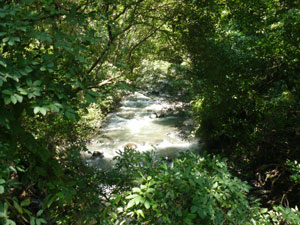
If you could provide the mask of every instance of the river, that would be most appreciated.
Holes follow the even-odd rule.
[[[87,146],[89,153],[84,154],[88,164],[99,166],[102,168],[110,168],[113,164],[113,159],[118,153],[118,151],[123,151],[125,145],[130,144],[136,146],[136,150],[140,152],[154,150],[159,155],[163,157],[174,158],[180,152],[188,150],[196,150],[200,147],[196,138],[187,138],[188,134],[191,130],[192,126],[192,120],[187,117],[187,114],[183,113],[184,103],[179,101],[171,101],[166,95],[155,95],[147,93],[136,92],[124,98],[117,110],[107,115],[100,129],[99,134],[94,137]],[[95,155],[100,152],[101,157],[91,157],[91,153]]]

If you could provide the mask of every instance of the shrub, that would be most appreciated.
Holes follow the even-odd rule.
[[[127,178],[129,190],[116,194],[110,204],[106,209],[103,223],[108,224],[114,224],[118,223],[125,224],[221,224],[245,224],[250,223],[251,217],[251,206],[246,195],[250,187],[245,183],[231,175],[226,168],[226,160],[216,156],[208,156],[202,157],[193,153],[189,152],[180,155],[180,157],[169,164],[163,160],[151,157],[150,153],[132,153],[132,151],[118,158],[117,168],[132,177],[131,180]]]

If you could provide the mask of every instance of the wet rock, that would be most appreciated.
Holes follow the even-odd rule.
[[[192,119],[187,119],[189,120],[185,120],[183,123],[184,126],[193,126],[194,123]]]
[[[162,158],[162,160],[168,163],[171,163],[172,162],[172,158],[171,158],[167,156],[166,156]]]
[[[159,96],[161,94],[159,93],[161,92],[157,91],[154,90],[150,92],[152,95]]]
[[[169,115],[168,109],[162,109],[161,111],[157,112],[157,118],[161,118],[165,117]]]
[[[165,113],[161,111],[162,112],[159,112],[155,115],[157,115],[157,118],[161,118],[165,117]]]
[[[137,145],[132,143],[129,143],[125,145],[124,148],[124,149],[128,149],[135,150],[137,149]]]
[[[154,119],[158,117],[157,113],[152,113],[149,117],[152,119]]]
[[[104,154],[103,153],[99,151],[96,151],[92,153],[92,157],[90,158],[94,159],[99,158],[104,158]]]

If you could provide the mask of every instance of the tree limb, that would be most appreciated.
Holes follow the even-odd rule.
[[[157,32],[166,22],[163,23],[152,31],[153,32],[149,32],[151,33],[147,35],[141,40],[132,47],[129,52],[128,58],[130,61],[132,53],[139,45],[140,45],[147,40]]]
[[[122,73],[114,77],[112,77],[103,81],[99,84],[92,86],[87,87],[87,89],[98,88],[99,88],[107,84],[109,84],[116,80],[124,75],[124,72],[122,72]]]

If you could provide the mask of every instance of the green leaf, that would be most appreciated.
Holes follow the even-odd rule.
[[[1,184],[0,186],[0,194],[3,194],[4,192],[4,188]]]
[[[13,220],[7,219],[5,225],[16,225],[16,224]]]
[[[89,94],[92,96],[97,97],[99,96],[99,93],[89,90],[88,93]]]
[[[40,69],[42,71],[46,71],[46,69],[43,65]]]
[[[36,114],[40,111],[40,107],[35,107],[34,110],[34,114]]]
[[[2,91],[2,93],[8,95],[12,95],[14,93],[10,90],[8,90],[6,89]]]
[[[17,102],[17,98],[15,96],[11,96],[10,98],[13,104],[16,104]]]
[[[8,44],[11,46],[15,45],[15,41],[13,40],[9,40]]]
[[[2,41],[2,42],[6,42],[11,38],[9,37],[5,37],[7,38],[3,38]]]
[[[0,184],[3,184],[7,182],[3,179],[0,179]]]
[[[11,101],[10,97],[4,97],[4,100],[5,104],[10,104]]]
[[[22,168],[23,167],[18,166],[16,166],[17,171],[24,172],[26,171]]]
[[[17,101],[21,103],[23,101],[23,97],[17,94],[13,95],[16,97]]]
[[[41,115],[42,114],[45,116],[47,112],[47,109],[45,108],[40,108]]]
[[[14,168],[16,167],[10,166],[9,169],[14,172],[17,173],[17,170]]]
[[[18,29],[25,32],[27,31],[27,28],[25,27],[19,27]]]
[[[147,201],[145,201],[144,204],[145,208],[148,209],[150,208],[150,203]]]
[[[31,93],[29,93],[28,96],[29,99],[36,97]]]
[[[132,199],[128,202],[127,207],[128,208],[130,208],[135,205],[135,199]]]
[[[42,215],[43,211],[42,209],[37,212],[37,217],[40,217]]]
[[[28,86],[32,86],[32,80],[30,79],[26,79],[26,83]]]
[[[132,190],[133,192],[138,193],[141,191],[140,188],[134,187]]]
[[[23,95],[27,95],[28,94],[27,90],[26,90],[22,88],[18,88],[19,93]]]
[[[30,199],[25,199],[27,200],[23,200],[21,203],[21,206],[29,206],[30,204]]]
[[[14,40],[16,42],[20,42],[20,38],[18,37],[13,37],[12,40]]]
[[[50,109],[55,112],[59,112],[60,110],[60,109],[56,104],[52,104],[51,106],[50,104]]]
[[[145,202],[145,198],[141,197],[143,196],[139,196],[135,198],[135,202],[136,200],[135,204],[138,205],[140,203],[144,203]]]
[[[54,67],[54,63],[52,62],[51,62],[47,64],[47,67],[52,67],[50,68]]]
[[[7,66],[7,65],[4,61],[0,60],[0,65],[1,65],[6,68]]]
[[[266,213],[267,211],[268,213],[268,209],[266,208],[262,208],[260,212],[262,214]]]
[[[36,219],[36,225],[39,225],[43,223],[48,223],[44,220],[46,219],[40,218],[38,219]]]
[[[218,187],[218,183],[216,182],[215,182],[212,187],[212,189],[216,189]]]
[[[28,74],[25,70],[19,70],[19,74],[20,73],[25,76]]]
[[[33,71],[33,70],[30,66],[26,66],[25,69],[26,72],[29,73]]]
[[[30,225],[36,225],[35,221],[35,217],[30,217]]]
[[[96,98],[88,94],[85,95],[87,103],[91,103],[96,102]]]
[[[140,195],[134,194],[132,195],[130,195],[125,198],[128,199],[133,199],[137,197],[138,196]]]
[[[0,37],[6,35],[6,32],[0,32]]]
[[[4,218],[7,217],[6,213],[4,212],[0,212],[0,218]]]
[[[20,206],[17,201],[14,200],[13,203],[14,206],[20,214],[23,214],[23,210]]]
[[[138,211],[137,209],[137,214],[138,216],[141,215],[144,219],[145,217],[145,216],[142,210],[140,209]]]
[[[152,209],[155,209],[153,210],[157,209],[158,205],[157,204],[153,204],[152,207]]]
[[[34,96],[41,96],[41,93],[38,91],[40,90],[36,91],[35,91],[31,94]]]
[[[49,200],[47,204],[47,208],[51,208],[50,207],[52,204],[57,198],[56,194],[55,196],[54,196]]]
[[[43,81],[37,80],[35,82],[34,80],[33,86],[40,86],[42,82]]]

